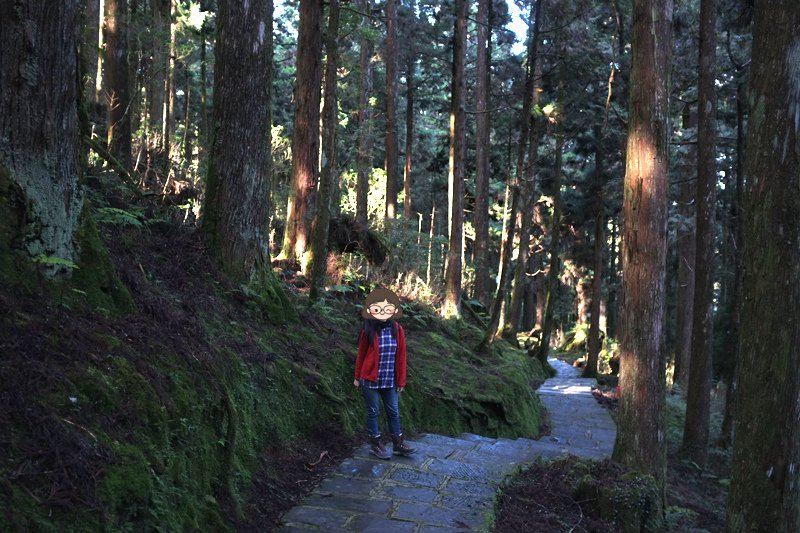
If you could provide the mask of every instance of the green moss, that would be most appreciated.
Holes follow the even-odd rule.
[[[115,462],[107,468],[103,477],[98,485],[97,492],[98,498],[116,519],[118,524],[139,520],[146,515],[148,505],[152,495],[153,487],[153,482],[148,462],[139,448],[129,444],[117,444],[115,451]]]
[[[53,514],[12,484],[6,491],[15,494],[29,529],[48,530],[35,521],[54,525],[52,530],[63,530],[64,524],[87,524],[77,530],[230,531],[229,516],[242,507],[265,446],[291,442],[308,435],[322,423],[334,422],[344,433],[354,432],[363,426],[363,400],[352,386],[358,316],[351,309],[331,301],[304,312],[318,315],[277,327],[271,322],[212,314],[201,318],[208,354],[195,360],[166,351],[144,354],[112,334],[97,331],[88,336],[100,355],[65,371],[62,390],[44,392],[39,400],[60,417],[71,416],[97,437],[93,445],[101,447],[110,459],[97,480],[96,504],[102,512],[83,516]],[[434,331],[406,329],[409,343],[408,387],[401,400],[404,427],[409,431],[432,431],[455,435],[466,431],[506,437],[535,436],[539,433],[539,405],[530,384],[543,378],[538,362],[504,342],[498,342],[489,355],[477,355],[469,349],[481,333],[460,321]],[[246,358],[229,347],[254,337],[264,357]],[[281,286],[275,279],[250,286],[250,292],[265,299]],[[279,306],[258,313],[279,312],[285,314],[294,309],[285,294]],[[0,529],[15,522],[0,515]],[[329,313],[336,314],[337,321],[328,320]],[[248,301],[258,301],[258,296],[248,295]]]
[[[600,487],[599,492],[600,509],[604,518],[611,518],[625,533],[654,532],[663,530],[663,522],[659,492],[654,479],[651,475],[647,475],[636,472],[628,472],[619,477],[613,485]]]
[[[76,240],[79,248],[79,253],[77,262],[78,268],[73,271],[72,278],[63,289],[63,294],[67,303],[71,306],[78,305],[83,305],[107,315],[124,315],[133,312],[136,307],[130,294],[127,289],[120,281],[111,262],[105,247],[101,241],[94,222],[85,208],[81,220]]]
[[[281,324],[289,322],[297,322],[299,316],[294,306],[289,300],[283,288],[283,284],[270,272],[260,273],[249,285],[243,287],[243,292],[250,297],[256,309],[262,313],[266,319],[275,324]]]
[[[65,524],[69,525],[69,531],[77,533],[92,533],[103,530],[101,519],[98,512],[84,511],[73,511],[60,508],[50,509],[44,512],[40,504],[28,492],[9,482],[4,478],[0,478],[0,531],[9,531],[20,532],[34,531],[42,533],[60,533],[66,530]]]

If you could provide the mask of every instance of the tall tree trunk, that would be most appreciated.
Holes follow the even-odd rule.
[[[168,55],[170,8],[170,0],[150,0],[150,22],[152,30],[147,71],[146,93],[148,122],[147,128],[149,136],[148,141],[151,149],[163,150],[164,113],[166,92],[166,77],[168,66]],[[200,52],[205,53],[204,47]]]
[[[475,233],[474,260],[475,274],[474,297],[486,307],[490,303],[489,286],[488,249],[489,239],[489,158],[490,154],[489,137],[491,125],[488,107],[490,80],[491,29],[489,25],[489,15],[491,0],[478,0],[476,28],[477,40],[477,68],[475,86],[476,120],[475,142],[476,158],[476,167],[475,172],[476,188],[474,222]]]
[[[522,181],[527,143],[529,135],[530,119],[534,80],[532,68],[528,68],[523,93],[523,104],[520,116],[520,133],[514,177],[508,188],[506,198],[506,207],[508,203],[508,195],[512,196],[509,216],[504,221],[504,238],[501,244],[501,253],[498,284],[491,308],[489,325],[481,345],[485,347],[489,345],[502,329],[501,316],[507,286],[509,281],[510,265],[515,229],[516,218],[520,208],[520,185]],[[536,13],[541,0],[537,0],[531,4],[528,33],[527,55],[529,65],[532,65],[536,47]]]
[[[414,134],[414,94],[415,68],[416,57],[414,51],[414,42],[408,42],[407,46],[411,49],[407,50],[406,77],[406,86],[407,90],[406,99],[406,129],[405,152],[404,181],[404,216],[408,225],[412,217],[412,178],[411,174]]]
[[[553,185],[553,217],[550,232],[551,239],[550,243],[549,262],[544,300],[542,324],[542,333],[541,342],[537,352],[537,357],[542,365],[547,368],[549,364],[547,360],[552,332],[554,325],[554,307],[559,285],[560,260],[559,256],[561,225],[561,213],[562,209],[560,196],[561,182],[563,145],[564,141],[563,134],[563,115],[559,120],[555,137],[556,146]]]
[[[540,139],[540,130],[541,122],[536,113],[531,113],[529,117],[530,123],[529,127],[528,158],[527,164],[524,172],[525,176],[523,183],[520,183],[521,216],[519,245],[508,312],[508,320],[504,327],[504,335],[514,340],[519,327],[522,311],[523,297],[528,281],[527,271],[530,239],[533,228],[533,208],[536,188],[535,181],[536,163]],[[531,107],[534,108],[539,105],[540,97],[539,83],[535,80],[541,77],[541,67],[537,60],[541,9],[542,2],[538,1],[536,5],[533,41],[528,61],[529,74],[533,80],[531,94],[525,97],[531,99]]]
[[[618,251],[618,234],[616,216],[611,216],[611,243],[609,257],[608,279],[607,284],[608,296],[606,314],[607,319],[606,324],[606,333],[609,338],[616,338],[618,309],[617,301],[618,265],[619,256]]]
[[[109,151],[123,164],[126,169],[130,169],[131,153],[131,124],[130,101],[130,86],[128,56],[127,0],[106,0],[105,25],[104,39],[106,43],[105,72],[105,89],[106,103],[108,110],[108,143]]]
[[[800,500],[798,493],[800,454],[800,354],[800,321],[798,315],[800,296],[800,103],[798,96],[800,73],[797,37],[800,33],[800,4],[792,0],[757,1],[754,9],[753,44],[749,94],[750,107],[746,159],[747,178],[744,201],[744,240],[739,372],[734,419],[734,448],[726,530],[733,533],[750,531],[793,532],[800,530]]]
[[[449,244],[445,277],[445,295],[442,313],[444,317],[456,317],[460,315],[463,241],[463,190],[465,155],[465,88],[466,20],[468,9],[468,0],[456,0],[455,7],[456,11],[453,46],[452,88],[451,93],[449,172],[448,180],[449,206]]]
[[[356,219],[358,223],[366,227],[368,220],[368,201],[369,179],[372,166],[371,116],[370,99],[372,91],[372,45],[369,35],[369,30],[371,26],[371,5],[370,0],[359,0],[359,8],[363,14],[361,20],[360,54],[359,67],[360,76],[359,81],[358,136],[356,203]]]
[[[432,273],[433,244],[435,228],[435,222],[436,206],[435,201],[432,204],[430,219],[428,250],[426,274],[426,283],[429,287],[432,281],[431,277]]]
[[[530,332],[535,326],[537,318],[536,314],[537,310],[536,289],[535,277],[531,276],[525,285],[522,320],[522,330]],[[535,254],[530,254],[528,258],[528,272],[533,273],[537,271],[537,264]]]
[[[595,140],[595,176],[592,188],[595,218],[594,223],[594,233],[593,270],[591,290],[590,324],[587,343],[588,347],[587,363],[583,373],[583,377],[596,377],[600,350],[601,350],[600,323],[605,236],[604,227],[606,222],[603,192],[605,177],[604,154],[603,143],[604,129],[597,125],[594,132]]]
[[[319,172],[319,127],[321,86],[321,36],[322,0],[301,0],[297,58],[295,98],[296,103],[292,149],[292,186],[288,201],[286,228],[281,256],[287,259],[295,259],[300,261],[303,272],[307,273],[307,253],[310,242],[311,225],[314,215],[315,196]]]
[[[99,53],[100,39],[98,32],[98,28],[101,24],[102,20],[101,13],[101,0],[82,0],[83,8],[83,16],[81,22],[83,30],[83,37],[81,45],[81,53],[83,65],[81,69],[84,77],[83,94],[85,99],[92,103],[96,102],[96,97],[95,88],[97,84],[97,66]]]
[[[678,383],[682,394],[685,398],[688,389],[694,304],[696,240],[695,235],[695,201],[697,190],[696,183],[687,179],[679,185],[678,211],[682,221],[677,230],[677,251],[678,257],[676,305],[675,371],[673,381]],[[696,149],[690,145],[686,156],[687,164],[682,175],[695,176],[697,171],[696,158]],[[697,126],[697,115],[691,108],[684,109],[683,128],[693,128]]]
[[[269,265],[268,215],[271,130],[272,24],[273,7],[272,0],[252,0],[247,4],[232,0],[220,0],[217,18],[217,35],[215,51],[214,101],[213,106],[214,138],[211,149],[202,228],[210,251],[230,275],[246,279]]]
[[[659,515],[663,512],[666,459],[664,410],[665,368],[665,343],[667,200],[669,132],[669,87],[668,80],[671,46],[672,0],[634,0],[633,17],[632,60],[629,90],[629,113],[627,153],[623,208],[624,214],[622,309],[622,337],[620,346],[621,396],[619,405],[618,430],[613,456],[615,460],[638,471],[652,475],[661,492]]]
[[[202,160],[202,155],[205,151],[211,136],[211,131],[210,122],[208,114],[207,73],[207,39],[208,29],[207,22],[204,22],[200,30],[200,126],[201,130],[199,147],[200,157]]]
[[[190,114],[191,90],[192,85],[191,78],[188,67],[185,64],[182,69],[184,73],[185,77],[184,83],[183,110],[183,162],[182,166],[184,170],[188,169],[191,163],[192,155],[192,142]]]
[[[689,385],[682,448],[683,454],[702,467],[706,464],[708,454],[713,336],[714,232],[714,217],[716,202],[716,156],[715,152],[716,116],[715,70],[716,58],[716,9],[714,0],[701,0],[700,15],[700,39],[698,93],[698,158],[695,286]]]
[[[736,183],[734,199],[731,207],[733,226],[733,235],[734,275],[732,300],[733,304],[733,314],[729,333],[733,352],[732,356],[733,363],[724,377],[727,381],[725,410],[718,445],[722,447],[728,447],[733,441],[733,418],[737,385],[737,377],[740,355],[739,351],[740,343],[742,296],[741,286],[742,278],[743,213],[742,209],[745,171],[745,132],[744,128],[745,86],[745,77],[742,67],[737,67],[738,75],[736,104],[737,110],[737,138]]]
[[[311,271],[311,284],[310,299],[313,301],[317,299],[320,290],[324,285],[327,263],[329,225],[331,212],[331,200],[333,184],[337,171],[336,128],[338,121],[337,94],[338,40],[340,8],[338,0],[329,0],[329,11],[328,26],[325,36],[325,45],[327,57],[326,64],[323,111],[323,165],[321,171],[318,193],[318,210],[314,222],[310,271]]]
[[[105,15],[105,0],[99,0],[99,23],[97,27],[98,39],[97,43],[98,47],[98,51],[95,75],[95,90],[93,103],[105,103],[103,96],[104,75],[103,74],[103,64],[106,46],[104,39]]]
[[[170,173],[172,165],[172,145],[175,129],[175,101],[176,85],[175,81],[176,67],[176,20],[177,14],[176,9],[176,0],[169,0],[169,41],[166,82],[164,115],[164,119],[162,132],[163,144],[163,151],[166,158],[166,163],[165,172]]]
[[[79,19],[79,5],[77,0],[15,2],[11,0],[0,0],[0,11],[3,17],[0,45],[3,55],[0,71],[0,207],[3,219],[20,220],[19,237],[11,239],[23,245],[26,253],[33,258],[43,255],[75,262],[77,254],[75,239],[83,203],[83,194],[78,182],[78,164],[77,160],[78,130],[77,107],[78,91],[77,38],[79,34],[75,29]],[[5,255],[10,244],[6,230],[0,236],[0,252]]]
[[[396,66],[397,62],[397,0],[387,0],[386,5],[387,34],[386,45],[386,89],[387,93],[385,150],[386,158],[386,184],[385,217],[395,219],[397,207],[397,182],[398,150],[396,116],[397,82]]]

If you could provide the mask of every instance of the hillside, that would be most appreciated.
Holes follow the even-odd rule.
[[[262,523],[275,517],[269,500],[259,507],[258,500],[273,487],[303,484],[286,478],[303,471],[302,462],[315,461],[307,452],[342,450],[361,438],[362,403],[351,383],[363,288],[347,284],[310,307],[305,292],[272,276],[247,285],[232,284],[210,263],[197,232],[170,219],[170,210],[148,218],[142,212],[105,210],[95,212],[100,236],[109,249],[110,263],[104,259],[101,247],[83,252],[70,282],[56,286],[8,255],[3,262],[3,279],[15,281],[0,286],[0,349],[2,353],[0,401],[0,453],[5,458],[0,475],[0,529],[50,531],[244,529],[256,508]],[[433,431],[452,435],[467,431],[492,436],[537,437],[540,425],[539,403],[531,391],[544,377],[538,362],[501,341],[487,354],[474,353],[482,332],[465,321],[442,322],[430,309],[408,300],[402,321],[409,341],[409,385],[401,400],[406,432]],[[105,275],[98,275],[97,264],[106,265]],[[86,232],[95,226],[86,220]]]

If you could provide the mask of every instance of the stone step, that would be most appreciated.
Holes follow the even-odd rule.
[[[368,445],[360,446],[298,506],[286,513],[279,531],[283,533],[322,531],[335,533],[344,531],[426,533],[471,530],[486,530],[498,487],[525,464],[538,458],[551,459],[568,454],[594,459],[610,457],[616,432],[613,421],[606,410],[597,404],[591,394],[592,381],[580,377],[580,371],[560,361],[551,359],[557,375],[544,383],[538,392],[542,404],[549,413],[550,434],[537,440],[528,438],[494,438],[468,433],[455,437],[427,434],[406,441],[418,450],[410,456],[394,456],[389,460],[382,460],[370,454]]]

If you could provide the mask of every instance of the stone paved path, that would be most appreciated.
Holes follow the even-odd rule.
[[[594,380],[579,378],[579,371],[555,359],[550,359],[558,374],[544,383],[537,392],[550,417],[551,433],[540,440],[491,438],[466,433],[457,438],[428,434],[410,442],[418,451],[410,457],[395,456],[387,462],[369,455],[367,445],[358,448],[353,457],[345,460],[334,474],[325,479],[302,503],[285,514],[279,532],[286,533],[310,531],[376,533],[428,533],[486,529],[487,516],[492,509],[497,488],[522,465],[539,457],[552,458],[565,454],[597,459],[608,457],[612,450],[616,428],[608,412],[595,401],[590,393]]]

